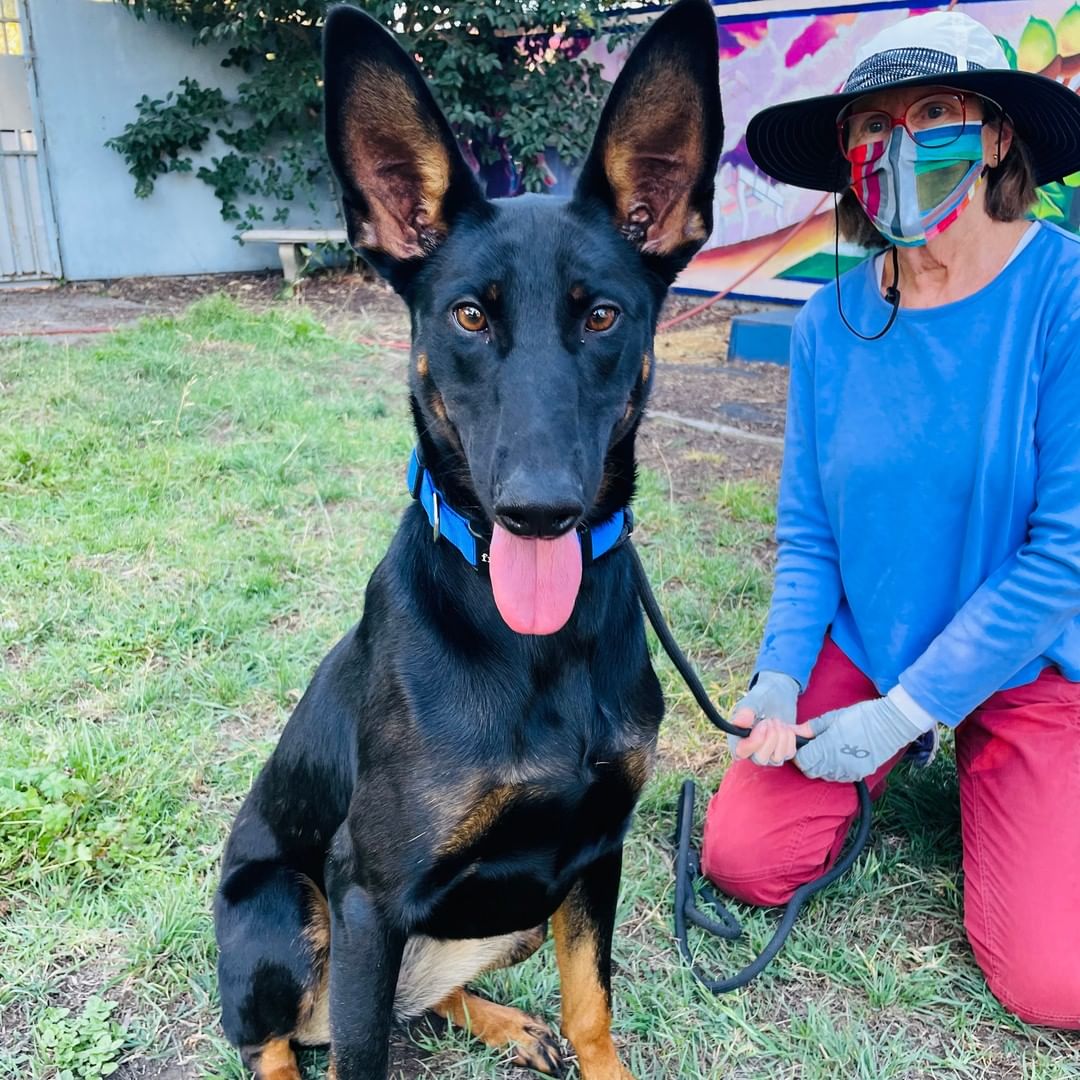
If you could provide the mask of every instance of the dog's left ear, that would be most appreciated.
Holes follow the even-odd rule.
[[[711,233],[714,180],[724,134],[719,82],[717,33],[714,13],[708,0],[680,0],[653,24],[629,57],[613,88],[603,110],[594,142],[580,176],[573,199],[578,202],[598,200],[606,206],[620,232],[637,247],[650,264],[669,284]]]
[[[340,184],[349,239],[397,289],[402,286],[416,267],[442,242],[460,213],[487,205],[446,121],[417,65],[380,23],[356,8],[341,6],[331,9],[324,30],[324,83],[326,142],[330,160]]]

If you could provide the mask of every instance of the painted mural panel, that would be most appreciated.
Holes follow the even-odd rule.
[[[877,32],[903,18],[950,5],[835,4],[815,10],[777,11],[775,2],[760,1],[717,5],[726,132],[714,203],[715,228],[708,245],[678,280],[681,287],[714,292],[729,286],[773,251],[792,226],[812,216],[794,239],[735,288],[736,295],[792,300],[804,300],[823,282],[833,279],[833,197],[777,184],[758,170],[746,152],[745,131],[749,117],[766,105],[838,90],[861,46]],[[997,34],[1013,67],[1045,74],[1080,90],[1080,3],[1072,0],[977,0],[959,6]],[[1080,173],[1040,189],[1035,215],[1080,232]],[[840,244],[841,270],[860,260],[862,252]]]

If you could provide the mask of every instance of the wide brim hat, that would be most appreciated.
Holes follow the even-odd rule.
[[[1005,111],[1030,153],[1036,185],[1057,180],[1080,169],[1080,97],[1063,84],[1045,76],[1012,70],[996,37],[981,24],[961,12],[937,12],[909,18],[877,34],[861,51],[840,92],[772,106],[753,116],[746,131],[748,154],[765,173],[783,183],[812,190],[841,192],[851,185],[851,166],[840,151],[836,130],[837,117],[843,108],[860,97],[891,87],[944,86],[990,98]]]

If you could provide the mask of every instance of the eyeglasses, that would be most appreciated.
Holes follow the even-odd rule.
[[[917,145],[938,148],[948,146],[963,135],[966,125],[966,94],[939,92],[917,100],[907,107],[902,114],[895,116],[882,110],[853,112],[841,111],[836,122],[839,145],[845,158],[852,163],[865,163],[874,161],[884,155],[892,130],[901,125]]]

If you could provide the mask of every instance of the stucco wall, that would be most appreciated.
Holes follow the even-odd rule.
[[[188,31],[153,19],[141,22],[112,0],[27,0],[34,44],[37,84],[64,276],[71,279],[219,272],[277,266],[276,249],[265,245],[240,246],[233,238],[234,228],[221,219],[219,204],[209,187],[191,174],[169,174],[159,179],[151,197],[137,200],[123,158],[103,144],[136,117],[134,104],[144,93],[161,98],[186,75],[206,86],[221,86],[228,95],[238,80],[236,73],[220,67],[220,56],[207,47],[193,48]],[[225,148],[215,139],[194,162],[220,155]],[[300,227],[308,223],[300,206],[292,213],[289,224]]]

